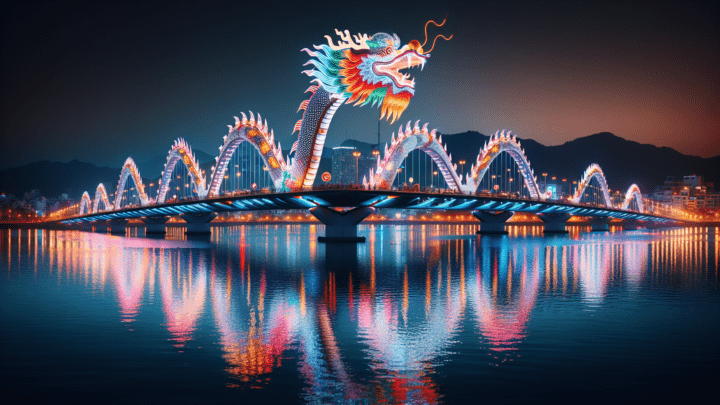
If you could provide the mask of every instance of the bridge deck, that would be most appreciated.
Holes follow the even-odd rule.
[[[280,193],[257,193],[221,196],[202,200],[187,200],[142,207],[134,207],[121,210],[93,213],[62,220],[63,223],[74,223],[91,221],[179,215],[185,213],[231,212],[240,211],[308,209],[316,206],[333,207],[353,207],[372,206],[376,208],[442,210],[476,210],[563,214],[583,216],[604,216],[622,219],[663,222],[673,221],[673,219],[658,215],[598,206],[592,206],[564,201],[521,199],[484,194],[466,195],[462,194],[381,190],[326,189],[320,190]]]

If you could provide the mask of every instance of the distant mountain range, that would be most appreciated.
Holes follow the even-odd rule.
[[[531,139],[519,139],[539,180],[543,172],[571,181],[578,180],[587,166],[594,162],[602,167],[610,188],[624,190],[633,183],[637,183],[645,194],[664,182],[667,176],[697,174],[720,187],[720,156],[706,158],[684,155],[670,148],[638,143],[605,132],[576,139],[558,146],[545,146]],[[74,160],[67,163],[43,161],[0,171],[0,192],[22,197],[25,192],[38,188],[45,197],[56,197],[63,193],[77,199],[86,191],[93,192],[99,183],[104,183],[112,193],[117,183],[121,168],[100,167]],[[456,163],[461,159],[466,161],[465,170],[469,170],[470,162],[474,162],[480,149],[489,137],[478,132],[469,131],[461,134],[442,134],[443,140]],[[157,181],[166,159],[166,155],[159,155],[144,162],[137,162],[140,172],[147,182]],[[194,150],[202,169],[209,173],[215,157],[198,150]],[[347,139],[341,146],[355,146],[365,155],[370,155],[373,144]],[[321,161],[319,172],[331,171],[331,150],[326,148]]]
[[[630,141],[607,132],[603,132],[573,140],[557,146],[545,146],[531,139],[519,139],[538,180],[544,171],[551,177],[566,178],[570,181],[578,181],[589,164],[597,163],[603,170],[610,189],[625,190],[632,184],[637,183],[643,193],[652,192],[657,185],[662,185],[667,176],[700,175],[720,188],[720,156],[709,158],[685,155],[671,148],[657,146]],[[462,159],[469,163],[464,166],[467,172],[470,162],[474,162],[480,149],[490,137],[474,131],[469,131],[461,134],[447,135],[443,134],[443,141],[447,145],[455,163]]]

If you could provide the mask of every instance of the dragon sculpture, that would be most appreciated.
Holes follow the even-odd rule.
[[[335,112],[343,104],[380,106],[382,118],[394,123],[407,107],[415,91],[415,80],[403,70],[424,67],[438,38],[448,40],[453,37],[436,36],[430,49],[426,52],[423,48],[427,42],[427,27],[431,22],[438,27],[444,25],[429,20],[425,25],[426,41],[422,44],[415,39],[403,45],[397,35],[384,33],[351,35],[349,31],[335,31],[339,38],[337,45],[330,36],[325,36],[328,43],[314,46],[314,50],[302,49],[312,58],[304,65],[312,67],[302,72],[312,78],[312,84],[307,91],[311,97],[301,103],[298,111],[304,110],[302,117],[295,125],[293,132],[300,132],[287,157],[283,157],[279,143],[275,146],[274,133],[260,117],[250,113],[250,119],[244,114],[231,126],[222,146],[209,184],[208,196],[217,195],[228,163],[232,154],[242,141],[247,141],[254,145],[262,157],[275,186],[280,191],[298,190],[312,186],[317,173],[329,126]]]

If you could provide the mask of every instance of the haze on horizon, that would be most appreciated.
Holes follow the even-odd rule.
[[[423,27],[428,18],[440,21],[448,13],[448,23],[442,28],[429,27],[429,36],[454,33],[452,41],[439,41],[424,71],[410,70],[416,81],[416,94],[399,122],[420,120],[446,134],[475,130],[489,135],[502,127],[546,145],[556,145],[580,137],[604,131],[638,142],[670,147],[683,153],[705,157],[720,155],[720,33],[717,27],[718,9],[710,3],[684,4],[657,2],[634,4],[611,3],[457,2],[402,4],[358,2],[329,6],[318,4],[218,3],[145,3],[70,4],[62,3],[24,3],[14,5],[3,14],[0,41],[3,72],[0,90],[0,170],[41,160],[66,161],[74,159],[118,168],[128,155],[140,162],[166,153],[174,138],[185,137],[193,147],[214,155],[235,115],[249,110],[261,113],[286,149],[297,137],[291,134],[309,78],[301,73],[308,58],[300,49],[322,43],[336,28],[357,33],[396,32],[403,43],[424,37]],[[349,138],[376,143],[379,109],[346,105],[335,114],[326,146],[335,146]],[[381,121],[382,143],[400,125]]]

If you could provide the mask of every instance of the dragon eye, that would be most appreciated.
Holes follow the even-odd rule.
[[[394,49],[390,46],[388,46],[385,51],[385,53],[389,55],[393,50]]]

